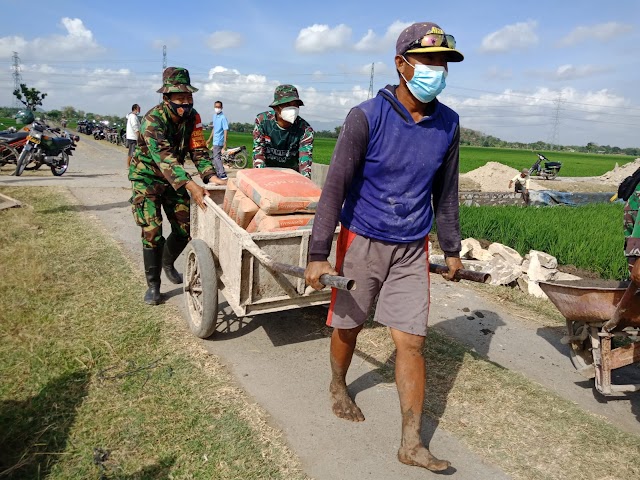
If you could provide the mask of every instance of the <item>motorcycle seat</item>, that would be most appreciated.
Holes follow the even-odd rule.
[[[560,168],[562,164],[560,163],[562,162],[557,162],[551,161],[553,162],[545,162],[545,168]]]
[[[20,131],[12,133],[7,133],[1,132],[0,135],[0,141],[4,143],[12,143],[16,141],[24,139],[28,135],[29,131]]]
[[[227,149],[226,152],[228,155],[232,155],[238,152],[243,148],[241,147],[233,147],[235,148]]]
[[[54,144],[60,148],[68,145],[71,144],[71,140],[69,138],[59,137],[52,137],[52,140]]]

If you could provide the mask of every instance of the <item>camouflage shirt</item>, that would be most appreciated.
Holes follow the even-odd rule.
[[[638,184],[634,192],[627,201],[624,208],[624,231],[625,241],[624,254],[628,257],[640,257],[640,226],[638,212],[640,205],[640,184]]]
[[[307,177],[311,176],[312,155],[314,131],[304,119],[298,116],[290,128],[284,129],[277,124],[275,112],[271,110],[257,115],[253,132],[253,162],[255,168],[272,167],[280,167],[294,169]]]
[[[194,109],[185,121],[177,124],[172,121],[167,107],[162,103],[151,109],[142,120],[138,134],[136,151],[129,170],[129,180],[147,183],[162,182],[168,182],[176,191],[191,180],[190,174],[185,171],[184,164],[187,154],[191,155],[192,160],[203,179],[215,174],[212,163],[209,158],[205,143],[200,115]]]

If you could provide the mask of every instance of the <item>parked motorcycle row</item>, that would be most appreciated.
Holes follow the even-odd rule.
[[[79,137],[59,128],[53,128],[41,121],[36,121],[20,130],[9,130],[0,132],[0,167],[9,164],[15,164],[16,168],[12,175],[19,176],[26,170],[36,170],[44,165],[49,166],[54,176],[61,176],[67,171],[69,164],[69,159],[79,140]]]
[[[77,131],[88,135],[92,135],[95,140],[106,140],[113,144],[126,146],[126,132],[124,127],[119,125],[115,125],[111,127],[106,126],[102,124],[84,120],[78,121]]]

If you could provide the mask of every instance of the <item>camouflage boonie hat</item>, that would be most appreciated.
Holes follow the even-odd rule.
[[[299,101],[299,106],[303,106],[304,104],[300,99],[297,89],[293,85],[287,84],[276,86],[274,94],[274,101],[268,106],[272,107],[283,104],[293,101]]]
[[[179,67],[167,67],[163,73],[163,86],[156,91],[159,93],[178,93],[182,92],[189,93],[197,92],[198,89],[190,85],[190,77],[187,69]]]

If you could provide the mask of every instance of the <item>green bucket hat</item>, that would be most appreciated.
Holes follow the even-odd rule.
[[[176,93],[183,92],[190,93],[197,92],[198,89],[190,85],[190,77],[187,69],[179,67],[167,67],[163,73],[163,86],[156,91],[159,93]]]
[[[303,106],[304,104],[300,99],[297,89],[293,85],[287,84],[276,86],[274,94],[274,101],[268,106],[272,107],[293,101],[299,101],[299,106]]]

